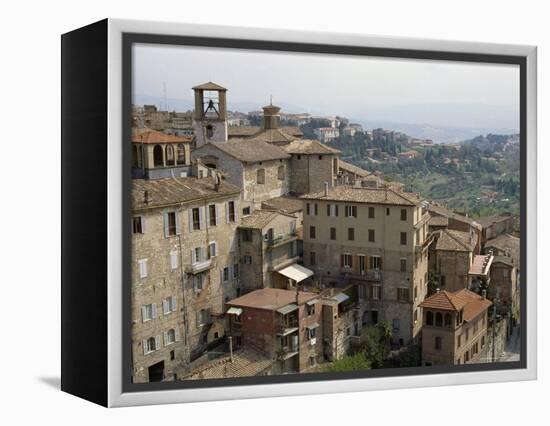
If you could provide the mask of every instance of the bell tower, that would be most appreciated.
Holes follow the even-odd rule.
[[[227,121],[227,108],[226,95],[227,89],[213,82],[210,82],[193,87],[194,93],[195,105],[193,119],[193,126],[195,131],[196,141],[196,147],[199,147],[210,142],[226,142],[228,138]]]

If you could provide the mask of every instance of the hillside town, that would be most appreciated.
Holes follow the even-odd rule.
[[[151,105],[132,107],[132,374],[134,383],[257,376],[351,370],[347,361],[361,356],[364,368],[421,367],[512,361],[519,359],[517,328],[520,320],[520,239],[517,216],[510,213],[473,218],[414,192],[404,184],[346,161],[334,140],[367,133],[372,140],[389,139],[406,143],[410,150],[389,154],[374,150],[370,154],[373,161],[379,161],[387,154],[399,161],[413,159],[420,150],[435,146],[432,140],[418,140],[401,133],[379,129],[368,131],[342,117],[284,113],[272,103],[248,114],[228,111],[228,89],[211,81],[194,87],[194,111],[180,112],[161,111]]]

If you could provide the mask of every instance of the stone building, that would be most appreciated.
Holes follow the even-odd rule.
[[[229,302],[230,307],[228,311],[230,334],[237,347],[242,345],[244,349],[253,349],[261,352],[269,359],[274,360],[273,373],[278,374],[301,372],[306,372],[316,367],[322,356],[323,340],[321,324],[322,306],[319,297],[316,293],[302,291],[270,288],[256,290]]]
[[[155,179],[173,177],[180,177],[188,175],[191,161],[190,148],[191,142],[191,138],[171,135],[147,128],[134,128],[132,132],[132,178],[138,178]]]
[[[242,291],[246,292],[257,289],[269,287],[286,288],[286,278],[276,272],[296,263],[299,259],[297,252],[297,220],[294,216],[271,210],[257,210],[248,215],[243,217],[239,229],[240,233],[239,238],[241,261],[241,277],[243,285]]]
[[[504,214],[499,216],[492,216],[479,218],[477,221],[482,227],[482,242],[483,244],[488,240],[495,238],[500,235],[506,233],[511,234],[514,230],[514,216],[510,214]]]
[[[374,324],[380,321],[389,321],[393,328],[393,341],[397,346],[406,344],[418,335],[421,326],[418,306],[427,293],[428,267],[428,240],[427,223],[430,215],[422,208],[421,200],[414,194],[398,192],[390,188],[362,188],[343,186],[331,188],[327,184],[326,191],[304,195],[304,265],[315,272],[315,279],[321,287],[345,287],[350,284],[356,284],[360,298],[366,300],[361,306],[362,324]]]
[[[132,191],[132,343],[133,375],[134,382],[142,382],[173,379],[179,371],[185,371],[190,362],[199,357],[206,348],[216,344],[224,335],[225,321],[223,317],[226,301],[235,298],[240,288],[237,231],[240,203],[240,190],[231,184],[211,178],[188,177],[151,180],[134,179]]]
[[[195,103],[193,119],[193,123],[195,138],[195,146],[200,147],[208,143],[215,142],[226,142],[228,138],[227,111],[227,104],[226,95],[227,89],[213,82],[208,82],[203,84],[193,87]]]
[[[340,151],[329,147],[314,140],[297,140],[283,147],[290,156],[290,192],[298,194],[306,194],[312,192],[318,192],[322,190],[325,182],[329,182],[329,186],[334,186],[339,169],[338,163],[339,159]]]
[[[484,252],[487,253],[491,251],[493,255],[497,256],[501,256],[510,257],[520,271],[520,238],[506,233],[504,233],[494,238],[487,240],[484,245]]]
[[[514,262],[513,258],[506,256],[495,256],[492,263],[490,273],[490,284],[487,289],[487,297],[496,303],[497,311],[501,314],[510,314],[514,322],[519,321],[520,305],[519,273],[518,269]]]
[[[422,313],[422,366],[464,364],[479,361],[480,354],[487,341],[488,309],[493,303],[486,298],[466,289],[462,289],[455,292],[441,291],[427,298],[421,303]]]
[[[429,270],[433,275],[433,279],[437,281],[437,287],[452,292],[462,289],[467,288],[469,284],[468,275],[478,243],[477,234],[472,231],[466,232],[443,228],[432,233],[434,241],[430,246],[429,251]],[[431,218],[430,224],[434,223]]]
[[[243,189],[244,208],[256,209],[261,207],[261,203],[267,200],[287,194],[290,189],[290,179],[289,162],[290,156],[283,148],[264,142],[245,139],[219,143],[209,143],[193,151],[192,155],[193,159],[200,159],[208,167],[222,171],[227,177],[227,181]]]
[[[456,213],[440,204],[436,203],[430,202],[428,206],[431,218],[429,231],[438,230],[444,228],[457,231],[468,232],[468,233],[472,231],[476,233],[478,243],[476,246],[474,253],[479,255],[481,248],[482,240],[481,236],[482,228],[478,222],[467,216]]]

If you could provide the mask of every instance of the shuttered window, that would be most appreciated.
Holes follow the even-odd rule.
[[[148,274],[147,261],[147,259],[142,259],[138,261],[139,269],[139,275],[141,279],[146,278]]]
[[[170,252],[170,261],[171,269],[174,270],[178,268],[178,252],[174,250]]]

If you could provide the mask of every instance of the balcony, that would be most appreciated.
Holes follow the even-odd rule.
[[[267,246],[268,249],[274,248],[294,241],[298,238],[297,237],[296,233],[292,233],[294,234],[280,235],[278,236],[270,239],[266,239],[265,242]]]
[[[211,258],[203,261],[194,263],[186,266],[186,272],[192,274],[197,274],[210,269],[214,266],[214,263]]]
[[[284,346],[280,347],[277,353],[277,356],[279,360],[286,360],[294,356],[298,355],[298,346],[296,345],[292,345],[290,346]]]
[[[280,270],[286,267],[298,262],[299,258],[298,256],[290,258],[286,256],[282,256],[282,257],[276,259],[272,259],[268,267],[268,271],[272,272]]]
[[[383,280],[383,271],[375,269],[366,270],[358,272],[354,271],[349,268],[342,268],[342,272],[349,274],[350,278],[366,280],[367,281],[379,282]]]

